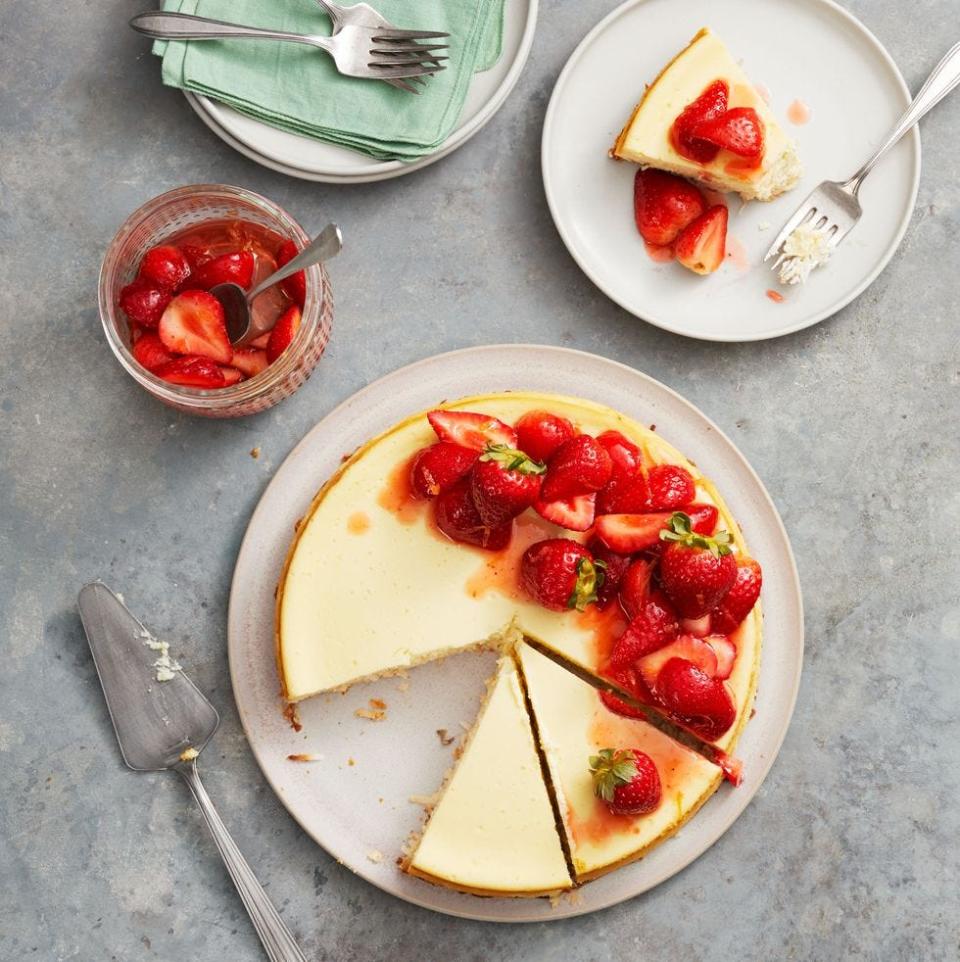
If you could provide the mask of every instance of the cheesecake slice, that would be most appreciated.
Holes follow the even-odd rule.
[[[612,151],[614,157],[673,173],[697,181],[714,190],[737,193],[744,199],[770,200],[795,186],[803,173],[795,146],[782,130],[770,108],[719,38],[705,27],[692,40],[661,72],[649,86],[618,137]],[[762,148],[758,157],[747,159],[728,149],[719,149],[710,160],[689,155],[678,141],[676,126],[679,116],[718,81],[726,88],[725,105],[729,111],[753,110],[759,123]]]
[[[414,850],[403,866],[408,873],[445,886],[481,895],[532,896],[554,895],[573,887],[541,768],[521,681],[512,655],[502,656],[486,700]]]

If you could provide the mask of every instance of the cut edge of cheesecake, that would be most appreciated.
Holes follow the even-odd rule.
[[[724,187],[705,178],[701,179],[687,166],[675,166],[661,158],[653,160],[641,154],[634,154],[627,147],[630,132],[639,114],[651,95],[670,70],[698,41],[708,36],[717,36],[707,27],[703,27],[694,36],[661,70],[645,90],[617,137],[610,151],[611,157],[666,171],[690,179],[697,180],[709,188],[722,191]],[[784,134],[786,142],[782,151],[769,165],[763,176],[754,181],[740,180],[737,187],[729,186],[725,191],[736,193],[744,200],[768,201],[793,188],[800,180],[803,170],[794,142]]]
[[[502,642],[501,653],[496,669],[487,681],[487,690],[474,722],[457,751],[454,763],[449,767],[426,815],[424,825],[408,837],[400,867],[406,874],[455,891],[486,897],[531,898],[556,897],[574,888],[576,884],[555,797],[552,790],[552,781],[547,775],[546,760],[541,750],[535,719],[524,685],[522,671],[515,653],[516,645],[523,641],[520,632],[513,632]],[[529,736],[532,753],[537,765],[537,775],[552,816],[550,822],[563,865],[564,879],[556,877],[550,886],[535,888],[500,888],[472,885],[433,873],[415,863],[436,814],[440,809],[478,736],[499,687],[508,678],[516,684],[514,696],[520,698],[520,713],[526,721],[525,735]]]

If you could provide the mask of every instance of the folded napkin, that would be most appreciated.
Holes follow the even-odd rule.
[[[246,40],[157,42],[153,51],[162,57],[163,83],[222,101],[242,113],[278,128],[360,151],[380,160],[412,161],[436,150],[450,134],[459,119],[474,71],[489,69],[500,58],[504,0],[373,0],[372,6],[397,26],[449,32],[450,38],[436,42],[449,44],[447,69],[430,78],[417,97],[378,81],[341,76],[327,53],[298,43]],[[329,34],[329,20],[313,0],[165,0],[163,8],[247,25],[310,34]]]

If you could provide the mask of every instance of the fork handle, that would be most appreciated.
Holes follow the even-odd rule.
[[[247,38],[297,42],[329,50],[326,38],[245,26],[198,16],[166,11],[159,11],[139,14],[130,20],[129,25],[138,32],[154,39],[179,40],[229,39]]]
[[[200,780],[195,761],[177,763],[175,770],[184,778],[199,806],[229,873],[248,912],[270,962],[307,962],[306,958],[245,859],[222,821]]]
[[[960,43],[956,43],[948,52],[930,74],[924,84],[885,141],[874,154],[843,186],[855,195],[863,181],[873,168],[906,133],[933,107],[960,83]]]

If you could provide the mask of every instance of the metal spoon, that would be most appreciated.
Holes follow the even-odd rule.
[[[331,259],[339,253],[342,247],[342,234],[338,225],[330,223],[301,253],[270,275],[248,293],[238,284],[231,282],[222,283],[211,288],[211,292],[223,306],[227,331],[231,341],[236,346],[241,346],[266,332],[271,325],[262,317],[255,316],[252,311],[252,303],[264,291],[300,270]]]

